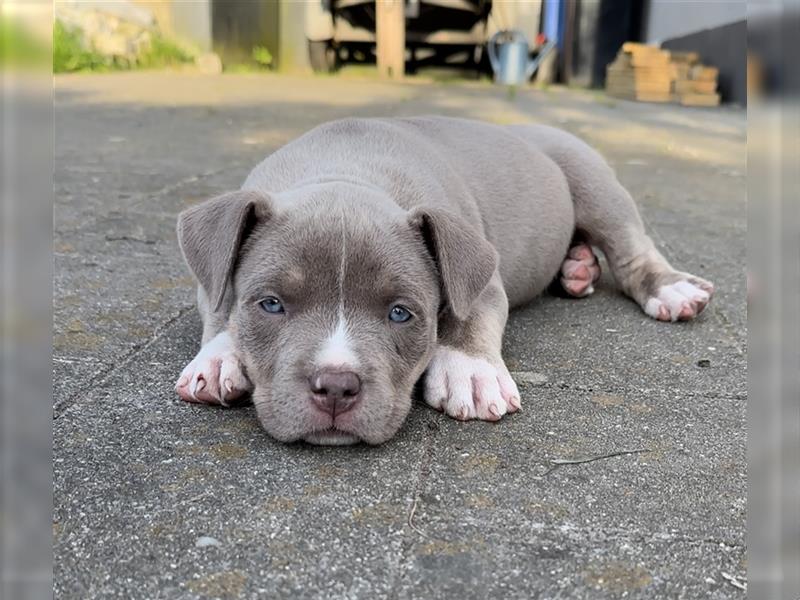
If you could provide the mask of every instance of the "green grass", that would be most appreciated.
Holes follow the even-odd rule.
[[[249,57],[240,52],[235,55],[238,59],[234,59],[224,64],[224,72],[229,73],[258,73],[273,69],[273,58],[271,53],[265,46],[256,46],[252,48]]]
[[[257,46],[252,49],[252,57],[255,62],[262,68],[269,68],[272,66],[273,60],[272,54],[270,52],[266,47],[261,46]]]
[[[194,58],[191,54],[172,41],[156,33],[151,35],[151,42],[148,50],[131,61],[125,59],[104,56],[94,50],[85,48],[82,43],[82,37],[80,31],[66,27],[62,22],[56,21],[54,25],[53,38],[53,73],[82,72],[101,72],[115,70],[125,70],[137,68],[150,69],[169,67],[191,62]]]
[[[84,49],[81,42],[81,36],[79,32],[68,28],[56,19],[54,24],[53,41],[53,73],[60,73],[82,71],[90,71],[107,70],[110,66],[106,58],[98,53],[91,50]]]
[[[149,50],[138,58],[137,66],[143,68],[161,68],[192,62],[194,57],[188,52],[172,41],[157,34],[153,34]]]

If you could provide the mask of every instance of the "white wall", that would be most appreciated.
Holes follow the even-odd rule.
[[[211,0],[194,0],[189,2],[185,1],[173,2],[171,6],[173,27],[176,33],[190,39],[199,46],[202,51],[211,51],[212,45]]]
[[[740,0],[650,0],[644,33],[645,42],[656,44],[668,39],[690,34],[699,31],[739,21],[746,18],[747,2]]]

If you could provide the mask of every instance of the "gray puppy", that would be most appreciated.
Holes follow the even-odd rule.
[[[536,125],[499,126],[458,119],[432,117],[401,119],[348,119],[321,125],[271,155],[253,170],[241,189],[190,208],[179,215],[178,234],[184,257],[198,281],[198,304],[204,327],[201,350],[180,375],[176,389],[183,400],[225,405],[250,392],[262,425],[272,436],[285,442],[304,440],[318,444],[381,443],[394,436],[410,410],[412,389],[425,371],[424,396],[427,403],[457,419],[496,420],[521,408],[519,392],[501,357],[501,342],[509,308],[529,302],[556,277],[570,296],[588,296],[600,272],[592,246],[604,252],[617,283],[651,317],[665,321],[692,319],[704,309],[714,291],[710,282],[672,268],[647,236],[634,203],[603,159],[586,144],[564,131]]]

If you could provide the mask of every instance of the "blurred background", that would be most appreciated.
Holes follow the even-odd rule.
[[[209,72],[267,69],[291,73],[373,72],[395,78],[422,73],[441,78],[493,79],[516,85],[532,80],[542,84],[561,83],[572,86],[604,87],[607,69],[625,42],[640,42],[670,50],[697,52],[697,61],[718,68],[718,94],[723,102],[746,104],[745,2],[678,2],[671,0],[391,0],[307,0],[123,0],[105,1],[63,0],[56,4],[56,72],[193,62]]]

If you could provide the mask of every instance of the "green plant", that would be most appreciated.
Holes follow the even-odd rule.
[[[152,34],[149,48],[138,57],[136,62],[136,66],[144,68],[160,68],[190,62],[194,59],[191,54],[175,43],[159,34]]]
[[[273,58],[270,52],[266,47],[261,46],[257,46],[252,49],[252,57],[254,61],[264,68],[268,68],[272,66]]]
[[[75,29],[69,28],[57,19],[54,24],[53,37],[53,73],[60,73],[91,70],[107,70],[110,66],[109,61],[98,53],[83,46],[80,32]]]
[[[179,45],[157,33],[152,33],[148,46],[140,55],[130,60],[120,57],[115,58],[102,55],[91,48],[85,47],[80,29],[68,27],[56,19],[53,32],[53,73],[88,71],[100,72],[111,70],[122,70],[136,68],[162,68],[193,61],[193,55]]]

